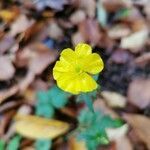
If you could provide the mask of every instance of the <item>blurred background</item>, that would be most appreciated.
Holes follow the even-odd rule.
[[[150,149],[150,49],[149,27],[150,23],[150,0],[1,0],[0,3],[0,150],[47,150],[51,149],[58,150],[86,150],[85,143],[77,141],[74,135],[70,138],[69,134],[77,128],[80,123],[79,116],[81,110],[85,109],[86,105],[75,101],[76,97],[64,93],[56,88],[52,73],[52,70],[56,61],[59,57],[60,52],[65,48],[74,48],[78,43],[82,42],[90,44],[93,48],[93,52],[99,53],[105,64],[104,70],[100,74],[97,81],[100,85],[100,89],[93,99],[94,109],[98,109],[103,113],[115,118],[120,117],[125,123],[126,127],[120,130],[114,131],[114,135],[109,144],[105,146],[97,144],[97,150],[146,150]],[[66,123],[58,126],[53,121],[54,127],[48,129],[49,122],[44,124],[40,124],[43,120],[32,118],[31,115],[36,116],[40,116],[43,118],[53,118]],[[17,114],[27,115],[28,117],[21,117],[21,122],[18,121]],[[38,139],[47,133],[48,139]],[[31,128],[27,130],[26,125],[31,123]],[[55,136],[51,135],[54,131]],[[18,125],[17,129],[13,128]],[[69,132],[67,127],[70,126]],[[16,121],[19,124],[15,125]]]

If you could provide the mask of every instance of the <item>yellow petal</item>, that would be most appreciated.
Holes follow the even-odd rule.
[[[58,79],[57,78],[57,83],[58,87],[67,92],[69,92],[73,94],[78,94],[79,93],[79,89],[76,88],[76,75],[77,77],[76,73],[73,73],[69,72],[67,73],[61,73],[61,77],[60,75]]]
[[[92,49],[90,45],[83,43],[79,43],[75,48],[75,53],[79,56],[84,56],[88,55],[92,53]]]
[[[67,76],[70,72],[74,72],[75,70],[75,69],[74,65],[71,64],[64,60],[60,60],[62,61],[57,61],[53,69],[53,75],[55,80],[56,80],[63,75],[61,74],[64,73],[68,73],[66,74]]]
[[[84,71],[89,73],[92,74],[96,74],[102,71],[104,67],[104,64],[101,58],[98,54],[94,53],[87,56],[87,57],[83,59],[83,67]]]
[[[75,51],[71,50],[73,49],[67,48],[68,49],[64,49],[61,53],[60,56],[61,54],[60,61],[65,61],[69,63],[74,64],[76,59],[76,55]]]
[[[31,115],[17,115],[15,119],[15,126],[16,132],[28,138],[37,139],[42,138],[46,138],[53,139],[60,135],[65,133],[69,128],[69,125],[67,123],[60,121],[51,119],[47,119]]]
[[[89,75],[83,72],[84,73],[79,74],[71,73],[62,73],[61,77],[58,80],[57,78],[57,83],[58,87],[67,92],[69,92],[73,94],[79,94],[81,92],[88,92],[92,91],[97,88],[97,84],[93,78]]]
[[[79,83],[81,88],[81,92],[90,92],[96,89],[97,88],[97,84],[95,80],[89,75],[86,73],[82,73],[79,77]]]

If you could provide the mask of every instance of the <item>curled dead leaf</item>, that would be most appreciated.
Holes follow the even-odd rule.
[[[63,31],[58,24],[54,21],[52,21],[49,25],[48,29],[47,30],[48,35],[52,38],[58,40],[62,38],[64,33],[63,32]]]
[[[116,150],[133,150],[133,147],[131,142],[127,136],[125,136],[118,138],[116,141]]]
[[[12,78],[15,72],[15,69],[11,61],[8,57],[4,56],[0,56],[0,80],[8,80]]]
[[[148,30],[146,29],[142,29],[144,30],[141,30],[130,35],[121,39],[121,43],[120,47],[125,49],[129,49],[131,52],[136,53],[140,51],[142,46],[145,44],[148,38]]]
[[[15,20],[16,21],[12,23],[10,32],[9,33],[10,35],[14,37],[16,35],[19,33],[23,32],[24,31],[30,27],[34,22],[34,20],[28,20],[28,19],[25,15],[21,15]]]
[[[0,91],[0,103],[4,101],[4,100],[17,93],[18,89],[18,86],[16,85],[6,90]]]
[[[39,117],[31,115],[17,115],[15,118],[15,125],[16,132],[26,137],[33,139],[46,138],[53,139],[65,133],[69,128],[69,124],[61,121],[50,119],[46,119]]]
[[[71,15],[70,20],[72,23],[76,25],[77,24],[81,22],[86,19],[86,15],[84,11],[82,10],[77,10],[76,12]]]
[[[131,82],[128,89],[128,98],[129,102],[130,102],[136,106],[142,109],[146,108],[150,103],[150,80],[148,79],[143,79],[139,78],[141,79],[136,79]]]
[[[84,141],[80,141],[73,137],[69,140],[69,146],[70,150],[87,150],[86,146]]]
[[[121,107],[121,108],[125,107],[126,103],[127,102],[125,97],[122,95],[118,93],[114,92],[106,91],[102,91],[101,94],[104,99],[110,107]]]
[[[79,2],[81,3],[79,5],[81,9],[83,9],[90,18],[94,18],[96,9],[96,2],[93,0],[80,0]]]
[[[132,126],[137,136],[147,145],[148,149],[150,149],[150,129],[149,131],[150,123],[150,119],[147,117],[141,115],[125,114],[124,117],[127,122]]]
[[[5,10],[0,10],[0,18],[2,18],[5,22],[9,22],[14,20],[18,15],[19,13],[19,9],[18,9],[15,7],[10,10],[4,9]]]
[[[82,35],[85,41],[89,41],[90,43],[94,45],[98,44],[101,38],[101,33],[98,22],[96,20],[92,19],[87,19],[83,21],[79,24],[79,31]]]
[[[114,129],[115,128],[111,129],[111,128],[106,129],[106,132],[110,141],[115,141],[120,138],[125,136],[127,133],[128,129],[128,125],[126,124],[118,128]]]
[[[119,24],[114,26],[108,30],[108,36],[113,39],[117,39],[122,38],[129,35],[131,32],[130,28],[127,26],[123,24]]]
[[[148,53],[145,53],[135,59],[135,63],[138,65],[143,66],[150,63],[150,52],[146,52]]]

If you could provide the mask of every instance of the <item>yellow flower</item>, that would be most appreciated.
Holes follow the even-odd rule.
[[[90,45],[82,43],[80,43],[75,47],[75,51],[69,48],[63,50],[60,57],[60,60],[56,62],[56,63],[53,69],[53,75],[55,80],[56,80],[58,87],[67,92],[69,92],[73,94],[78,94],[81,92],[89,92],[94,90],[97,88],[97,84],[95,80],[92,77],[92,75],[99,73],[103,69],[104,65],[102,60],[100,56],[96,53],[92,53],[92,49]]]

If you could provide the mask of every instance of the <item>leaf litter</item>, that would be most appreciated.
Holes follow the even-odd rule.
[[[65,150],[69,149],[73,150],[86,149],[94,148],[98,144],[98,149],[103,150],[122,150],[126,147],[126,150],[148,150],[150,147],[149,140],[150,92],[150,71],[149,67],[150,63],[149,48],[150,48],[149,39],[149,22],[150,18],[149,7],[149,2],[145,0],[141,1],[127,0],[126,1],[120,0],[83,0],[79,1],[71,0],[44,0],[40,1],[36,0],[8,0],[0,2],[0,150],[18,150],[16,149],[25,150],[49,150],[47,149]],[[116,129],[107,129],[109,132],[110,144],[107,146],[99,145],[99,137],[104,144],[108,142],[104,133],[100,132],[103,136],[94,137],[94,133],[100,133],[96,130],[103,125],[97,123],[88,130],[90,135],[87,135],[88,132],[81,132],[80,136],[90,137],[87,145],[85,141],[78,141],[76,134],[70,134],[78,129],[80,123],[78,119],[81,115],[81,111],[85,111],[86,107],[83,102],[75,103],[76,97],[64,93],[59,89],[55,87],[55,83],[52,76],[52,69],[59,54],[62,49],[75,46],[78,42],[86,42],[93,46],[93,51],[101,54],[105,64],[105,70],[99,75],[98,82],[101,87],[94,99],[93,105],[95,110],[105,115],[111,116],[113,119],[120,118],[125,121],[125,125]],[[108,122],[112,124],[113,120],[104,117],[103,126],[108,126]],[[87,120],[91,121],[90,112],[86,112],[90,115],[81,117],[90,117]],[[113,138],[115,133],[117,138]],[[46,139],[42,138],[46,136]]]

